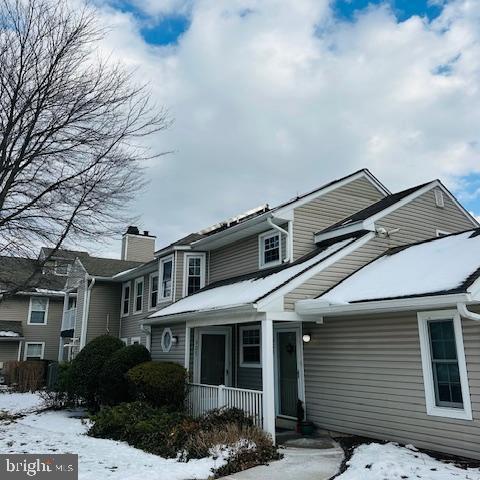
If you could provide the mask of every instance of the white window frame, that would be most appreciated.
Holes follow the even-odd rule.
[[[119,339],[125,344],[126,347],[128,344],[128,339],[127,337],[123,337]]]
[[[434,191],[435,199],[436,206],[440,208],[444,208],[445,206],[443,191],[438,188],[437,187]]]
[[[446,230],[436,229],[436,237],[446,236],[451,234],[451,232],[445,231]]]
[[[425,392],[427,415],[467,420],[472,420],[472,413],[470,395],[462,331],[461,318],[457,310],[436,310],[438,311],[417,312],[423,375]],[[444,407],[436,405],[434,379],[431,354],[430,339],[428,328],[428,322],[432,320],[452,320],[453,322],[457,354],[457,360],[459,369],[463,404],[463,408]]]
[[[31,296],[30,298],[28,315],[27,319],[27,323],[28,325],[37,326],[46,326],[48,323],[49,299],[50,301],[49,297],[35,296]],[[33,311],[32,307],[32,303],[33,299],[37,299],[40,298],[45,298],[46,300],[46,305],[44,318],[44,322],[42,323],[32,323],[31,320],[31,315]]]
[[[124,283],[123,283],[122,287],[121,312],[121,317],[126,317],[130,315],[131,305],[131,301],[132,297],[131,292],[132,294],[131,282],[129,281]],[[128,310],[128,313],[124,313],[124,303],[126,298],[125,297],[125,291],[129,286]]]
[[[170,352],[171,349],[173,345],[173,334],[171,329],[167,327],[163,330],[161,338],[161,347],[163,352],[166,353]],[[170,335],[170,344],[168,345],[165,344],[165,337],[167,333]]]
[[[259,265],[259,268],[268,268],[276,266],[282,264],[282,237],[281,233],[275,230],[271,230],[263,233],[258,236]],[[269,238],[276,237],[276,235],[279,239],[279,259],[276,261],[272,261],[265,264],[265,249],[264,251],[265,244],[265,240]]]
[[[184,253],[184,261],[183,284],[183,297],[186,297],[188,294],[188,264],[190,258],[201,258],[200,265],[200,290],[205,286],[206,272],[206,253]]]
[[[130,340],[130,345],[139,344],[141,344],[141,337],[137,336],[138,337],[131,337]]]
[[[240,353],[239,366],[243,368],[262,368],[262,349],[261,334],[261,330],[260,326],[240,326],[239,329],[239,347]],[[259,341],[260,361],[257,363],[244,362],[243,353],[243,346],[244,348],[243,339],[243,330],[258,330],[259,334]],[[248,346],[253,346],[251,345],[245,345]]]
[[[24,355],[24,360],[27,360],[28,355],[27,354],[29,345],[42,345],[41,355],[39,359],[39,360],[43,360],[44,358],[45,346],[45,342],[25,342]]]
[[[172,300],[173,296],[174,286],[174,255],[170,255],[165,257],[160,260],[159,275],[159,283],[158,287],[159,289],[157,303],[167,302]],[[166,296],[163,295],[163,282],[164,264],[169,262],[173,263],[172,264],[171,275],[171,284],[170,295]]]
[[[149,276],[149,280],[148,299],[148,311],[155,310],[155,309],[159,302],[160,286],[160,280],[159,273],[157,270],[156,272],[152,272]],[[157,279],[157,301],[155,305],[152,305],[152,300],[153,288],[152,290],[153,285],[153,281],[152,280],[156,277]]]
[[[139,314],[143,312],[143,307],[145,291],[145,283],[143,275],[142,277],[139,277],[134,280],[133,310],[133,314]],[[141,308],[137,310],[137,300],[139,296],[137,292],[137,285],[142,284],[141,304]]]

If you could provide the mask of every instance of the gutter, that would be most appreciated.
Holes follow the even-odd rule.
[[[86,339],[88,323],[88,314],[90,302],[90,297],[91,291],[95,283],[97,277],[91,277],[87,274],[85,278],[87,286],[84,299],[84,303],[82,315],[82,329],[80,339],[80,351],[84,347],[86,343]],[[90,279],[91,281],[90,285],[87,284]]]
[[[469,310],[464,302],[460,302],[458,303],[457,304],[457,308],[461,317],[471,320],[476,321],[480,321],[480,314],[474,313]]]
[[[272,217],[268,217],[267,219],[267,223],[274,229],[286,236],[286,256],[284,260],[283,259],[283,263],[287,263],[291,261],[292,257],[291,246],[291,235],[290,231],[288,231],[275,224],[272,219]],[[281,249],[281,244],[280,246],[280,251]]]

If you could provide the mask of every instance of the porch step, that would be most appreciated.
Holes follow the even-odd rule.
[[[303,437],[299,438],[291,439],[285,441],[282,445],[285,447],[303,448],[312,449],[329,449],[337,447],[338,445],[335,441],[328,437]]]

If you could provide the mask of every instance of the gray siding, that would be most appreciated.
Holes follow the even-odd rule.
[[[416,312],[401,314],[327,319],[324,325],[307,325],[312,337],[311,343],[304,345],[306,408],[308,418],[324,429],[413,444],[420,447],[480,459],[480,329],[477,323],[462,319],[465,349],[474,421],[468,421],[426,415],[426,408]]]
[[[297,259],[313,250],[314,246],[314,234],[320,230],[339,221],[348,216],[380,200],[384,196],[372,184],[371,182],[364,178],[360,178],[349,183],[311,201],[299,207],[294,209],[293,236],[293,241],[294,259]]]
[[[163,362],[174,362],[183,366],[185,359],[185,323],[177,324],[157,326],[152,326],[151,347],[151,352],[152,360]],[[172,332],[172,335],[178,337],[178,343],[172,346],[171,350],[168,352],[163,352],[161,345],[161,341],[163,330],[166,328],[170,328]]]
[[[16,361],[18,357],[18,353],[19,341],[0,341],[0,362]]]
[[[175,251],[174,260],[174,276],[175,274],[174,283],[174,301],[181,299],[183,296],[183,284],[184,262],[184,251]]]

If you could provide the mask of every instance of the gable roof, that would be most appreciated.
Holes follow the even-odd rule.
[[[293,263],[262,271],[258,271],[251,274],[220,281],[206,287],[194,294],[186,297],[150,315],[150,319],[190,313],[204,312],[253,305],[287,284],[304,273],[320,265],[336,253],[341,251],[354,243],[359,237],[351,237],[327,244],[323,247],[316,250],[313,254],[309,254]]]
[[[437,295],[448,295],[468,292],[470,288],[480,278],[480,228],[432,239],[392,249],[352,274],[317,298],[325,304],[337,305]]]
[[[64,249],[59,249],[52,255],[54,248],[42,247],[40,251],[39,257],[44,259],[51,254],[51,259],[56,259],[75,260],[78,256],[78,258],[82,258],[86,256],[89,256],[88,252],[84,251],[80,251]]]
[[[79,258],[79,260],[89,275],[101,277],[111,277],[121,272],[143,265],[142,262],[127,261],[123,260],[89,256]]]

